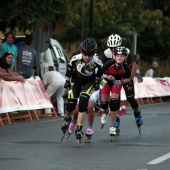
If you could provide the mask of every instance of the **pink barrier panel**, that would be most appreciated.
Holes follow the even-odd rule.
[[[137,79],[136,78],[134,79],[135,85],[135,98],[142,98],[153,97],[157,97],[170,96],[170,79],[169,77],[161,78],[157,78],[143,77],[143,82],[139,83]],[[124,89],[122,87],[121,96],[121,100],[126,100],[126,96],[125,95]]]
[[[4,113],[9,112],[23,110],[33,110],[40,109],[51,108],[53,107],[46,91],[42,82],[39,77],[36,77],[36,79],[31,78],[26,80],[26,82],[24,83],[13,81],[7,82],[9,81],[2,81],[4,80],[0,79],[0,113]]]

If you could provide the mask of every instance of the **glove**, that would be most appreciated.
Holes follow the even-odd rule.
[[[94,88],[95,90],[99,90],[100,88],[100,81],[98,80],[96,80],[94,84]]]
[[[120,80],[113,80],[113,83],[115,87],[117,87],[121,85],[122,83],[122,81]]]
[[[111,80],[115,80],[114,76],[110,75],[109,75],[104,79]]]
[[[143,77],[139,76],[138,78],[139,82],[143,82]]]
[[[70,88],[70,84],[71,86],[70,81],[66,80],[64,87],[65,88]]]
[[[128,87],[129,86],[130,87],[134,87],[134,83],[133,80],[130,80]]]

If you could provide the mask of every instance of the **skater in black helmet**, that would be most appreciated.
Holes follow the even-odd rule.
[[[82,130],[85,117],[87,109],[89,99],[94,89],[97,90],[99,89],[99,85],[103,74],[103,63],[99,59],[95,57],[95,53],[97,49],[97,44],[94,38],[88,37],[80,44],[80,47],[81,53],[72,57],[71,58],[68,64],[67,70],[66,73],[66,79],[65,88],[70,88],[71,83],[72,84],[72,88],[69,92],[68,97],[68,104],[66,110],[67,110],[65,120],[61,128],[64,134],[67,130],[71,121],[71,117],[76,107],[78,98],[79,98],[78,110],[79,110],[77,122],[76,137],[78,141],[79,146],[82,136],[83,138],[83,134]]]

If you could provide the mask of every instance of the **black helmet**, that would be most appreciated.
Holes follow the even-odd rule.
[[[122,46],[118,47],[116,47],[115,50],[115,55],[120,54],[124,55],[127,59],[128,53],[128,52],[126,48]]]
[[[80,49],[83,54],[90,56],[94,55],[97,49],[97,44],[94,38],[88,37],[85,39],[84,40],[80,45]]]

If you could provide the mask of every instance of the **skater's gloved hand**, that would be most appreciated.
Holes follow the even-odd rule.
[[[113,81],[111,80],[115,80],[115,77],[111,75],[107,75],[106,74],[105,79]]]
[[[131,79],[128,85],[127,86],[129,91],[133,89],[134,87],[134,83],[132,79]]]
[[[67,89],[70,88],[71,83],[69,82],[71,81],[66,80],[64,87],[65,88]]]
[[[94,90],[99,90],[100,88],[100,80],[98,79],[97,78],[94,84]]]
[[[129,86],[132,87],[134,86],[134,83],[132,79],[131,79],[129,83]]]
[[[117,87],[121,85],[122,83],[122,81],[120,80],[113,80],[113,84]]]

